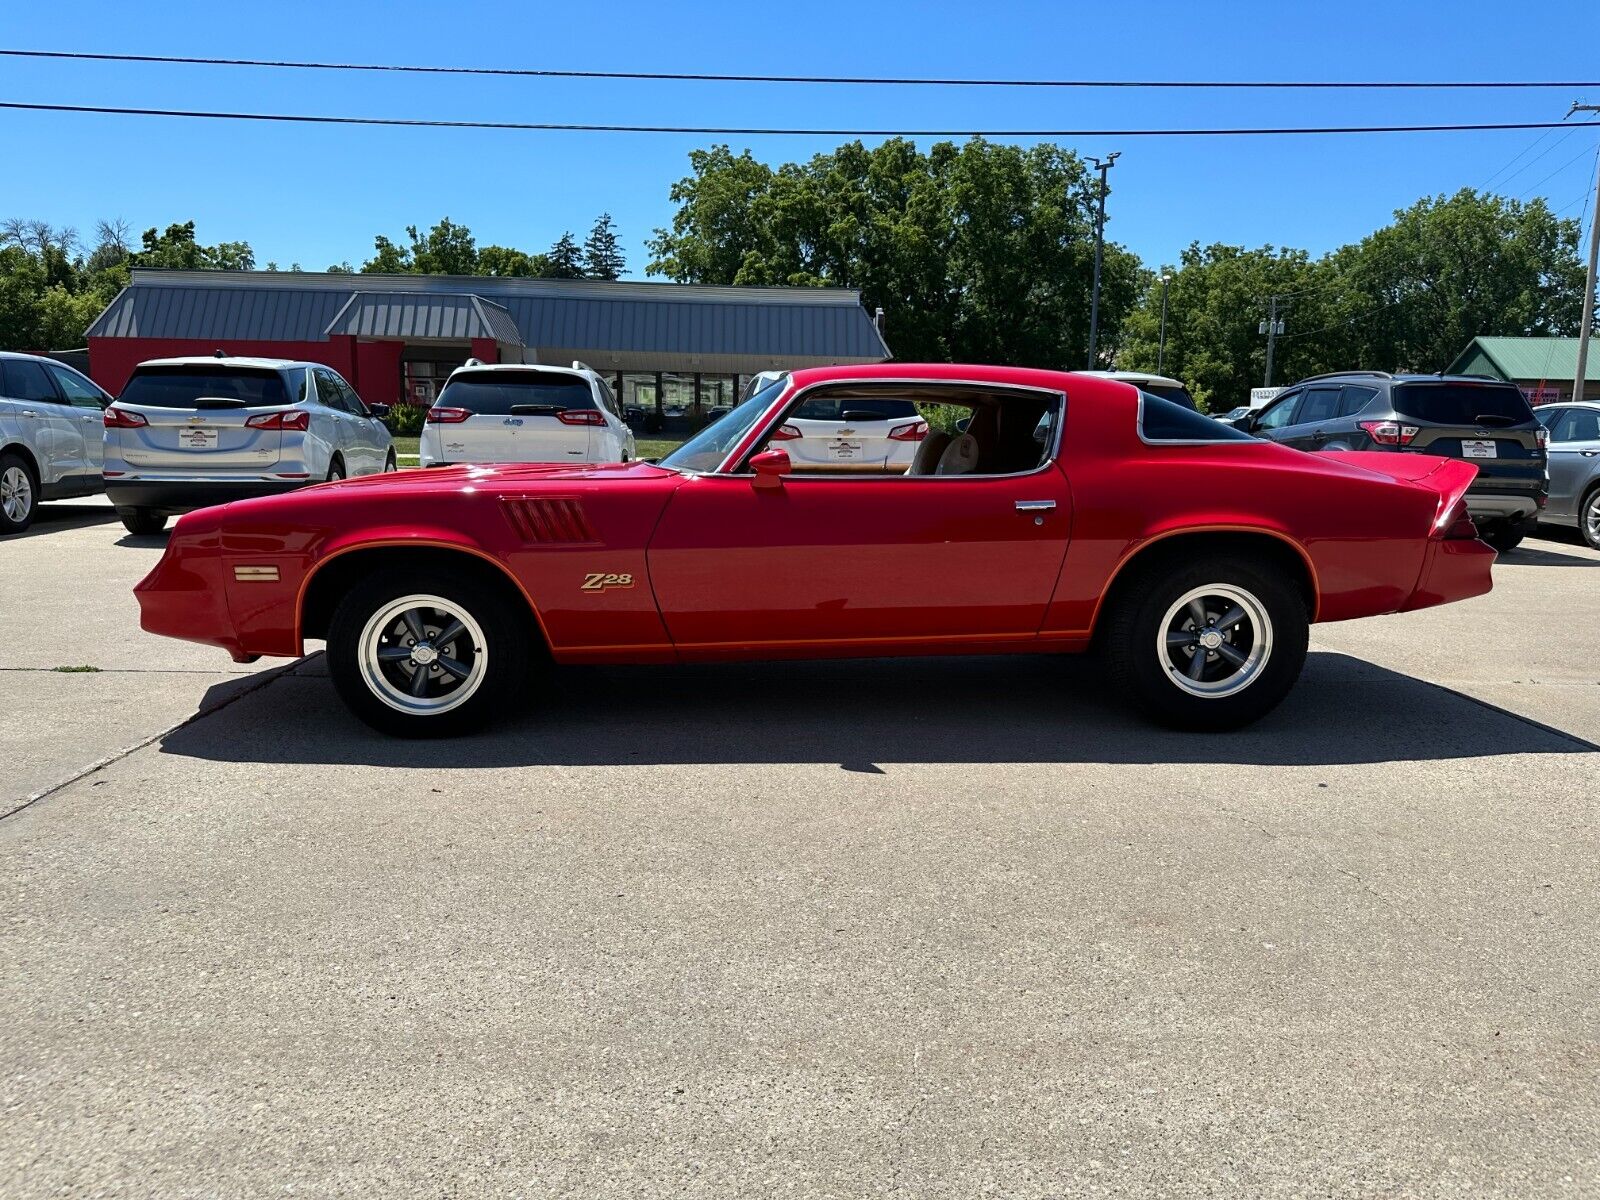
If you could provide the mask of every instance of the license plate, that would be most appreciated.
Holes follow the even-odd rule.
[[[836,460],[849,460],[857,458],[863,448],[863,443],[839,441],[829,444],[830,455]]]
[[[179,445],[181,449],[192,450],[213,450],[217,448],[219,435],[218,430],[207,428],[184,428],[179,433]]]
[[[1469,459],[1493,459],[1497,457],[1497,444],[1495,440],[1464,440],[1462,442],[1463,457]]]

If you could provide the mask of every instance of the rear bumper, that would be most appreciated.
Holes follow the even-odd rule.
[[[1410,611],[1466,599],[1485,594],[1492,590],[1491,568],[1496,558],[1495,550],[1477,538],[1436,539],[1430,540],[1416,588],[1400,611]]]
[[[106,494],[115,507],[147,509],[170,516],[244,499],[281,494],[307,486],[313,481],[222,481],[148,480],[122,481],[106,479]]]
[[[1543,491],[1479,490],[1469,489],[1465,496],[1465,501],[1469,515],[1475,520],[1507,520],[1515,522],[1531,519],[1543,508],[1546,495]]]

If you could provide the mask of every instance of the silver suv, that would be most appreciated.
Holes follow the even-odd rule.
[[[396,470],[396,457],[389,432],[382,422],[389,406],[367,405],[336,372],[318,363],[221,356],[154,360],[139,365],[104,417],[104,487],[130,533],[160,532],[171,515],[247,497],[280,493],[318,482]]]
[[[0,535],[21,532],[31,523],[40,501],[86,496],[102,491],[100,426],[102,409],[111,402],[110,396],[82,374],[52,359],[0,351]]]

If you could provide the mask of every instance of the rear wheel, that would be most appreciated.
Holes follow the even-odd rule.
[[[166,514],[142,508],[118,508],[117,513],[128,532],[135,535],[152,535],[160,533],[166,526],[168,519]]]
[[[1112,680],[1146,715],[1175,728],[1204,731],[1233,729],[1255,720],[1279,704],[1298,678],[1306,656],[1309,624],[1304,600],[1295,584],[1266,561],[1228,554],[1204,563],[1165,558],[1151,563],[1121,589],[1103,638]]]
[[[1585,542],[1592,549],[1600,550],[1600,484],[1589,491],[1579,509],[1579,531]]]
[[[27,461],[15,452],[0,453],[0,534],[20,533],[30,525],[37,508],[39,489],[37,481]]]
[[[528,621],[500,590],[472,576],[449,577],[390,571],[365,580],[354,587],[335,609],[327,635],[327,655],[331,677],[342,699],[357,717],[378,731],[401,736],[435,736],[455,734],[485,726],[515,700],[524,687],[530,667]]]
[[[345,468],[342,460],[337,455],[331,460],[326,480],[330,482],[342,480],[346,478]]]

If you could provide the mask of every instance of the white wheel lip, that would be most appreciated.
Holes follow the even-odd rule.
[[[1168,680],[1185,693],[1206,700],[1222,699],[1237,695],[1255,683],[1263,673],[1272,653],[1274,639],[1271,619],[1264,603],[1252,593],[1236,584],[1218,582],[1191,589],[1178,598],[1167,610],[1156,631],[1155,648],[1158,659]],[[1174,661],[1175,655],[1167,640],[1169,632],[1194,600],[1221,599],[1237,605],[1245,611],[1244,620],[1251,624],[1252,646],[1245,662],[1224,678],[1208,682],[1192,680]]]
[[[12,464],[0,476],[0,509],[11,522],[20,524],[32,510],[33,498],[32,483],[25,468]]]
[[[436,717],[457,709],[476,694],[487,675],[490,653],[481,625],[460,602],[432,593],[413,593],[390,601],[377,610],[364,625],[357,644],[357,660],[360,675],[369,692],[391,709],[413,717]],[[473,664],[467,679],[444,697],[415,697],[395,687],[383,672],[378,656],[383,632],[406,612],[418,608],[436,609],[461,622],[473,643]]]

